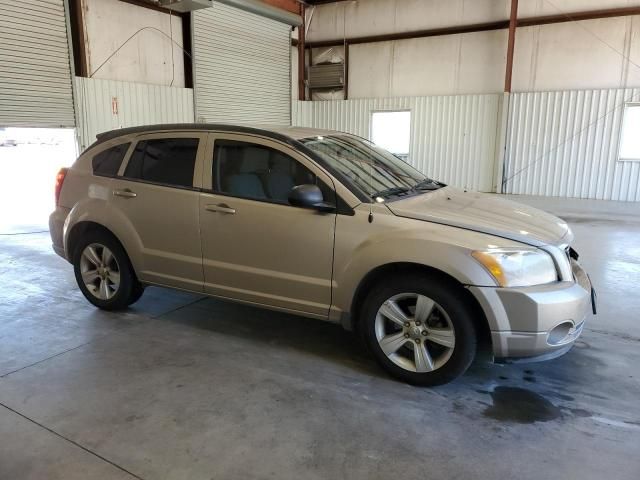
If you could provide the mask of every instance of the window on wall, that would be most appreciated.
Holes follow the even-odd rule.
[[[410,148],[411,116],[411,111],[381,111],[372,113],[371,126],[371,141],[375,144],[385,149],[406,161],[408,160]]]
[[[640,161],[640,103],[634,104],[626,104],[623,116],[623,121],[619,154],[619,160],[624,161]]]

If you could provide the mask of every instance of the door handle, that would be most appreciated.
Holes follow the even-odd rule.
[[[136,193],[127,188],[123,190],[114,190],[112,195],[127,198],[134,198],[138,195]]]
[[[230,207],[226,204],[224,203],[220,203],[222,204],[209,204],[205,207],[207,211],[216,212],[227,214],[235,214],[236,210],[235,209]]]

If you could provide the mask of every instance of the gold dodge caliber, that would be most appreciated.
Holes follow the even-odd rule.
[[[588,277],[577,263],[578,255],[570,246],[573,236],[565,222],[544,212],[492,196],[458,190],[431,179],[388,152],[359,137],[345,133],[288,127],[264,128],[206,124],[181,124],[131,128],[102,133],[69,169],[62,169],[56,179],[56,209],[49,218],[54,250],[73,264],[78,286],[91,304],[106,310],[122,309],[140,299],[146,285],[170,287],[338,323],[359,334],[382,367],[394,376],[413,384],[432,385],[445,383],[464,373],[474,358],[478,340],[489,340],[496,361],[548,359],[568,352],[581,332],[590,307],[595,311],[595,296]]]

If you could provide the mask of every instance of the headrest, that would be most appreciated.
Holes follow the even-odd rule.
[[[291,160],[285,155],[275,151],[271,157],[269,165],[271,171],[278,172],[289,173],[291,169]]]
[[[258,173],[267,172],[269,165],[269,150],[256,147],[249,147],[244,149],[242,161],[239,171],[241,173]]]

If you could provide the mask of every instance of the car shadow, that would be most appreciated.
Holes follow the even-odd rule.
[[[341,325],[328,322],[207,297],[199,297],[194,295],[191,302],[158,317],[158,321],[166,321],[205,331],[280,348],[290,349],[319,357],[366,375],[381,378],[390,378],[377,364],[355,332],[346,331]],[[474,362],[467,373],[463,378],[474,384],[498,375],[500,367],[491,364],[491,356],[489,345],[481,344]],[[173,294],[167,290],[167,295]]]
[[[205,298],[165,317],[172,322],[221,335],[239,338],[245,341],[260,343],[283,349],[290,349],[322,358],[365,374],[380,377],[387,376],[377,366],[355,334],[347,331],[339,325],[328,322],[211,298]]]

